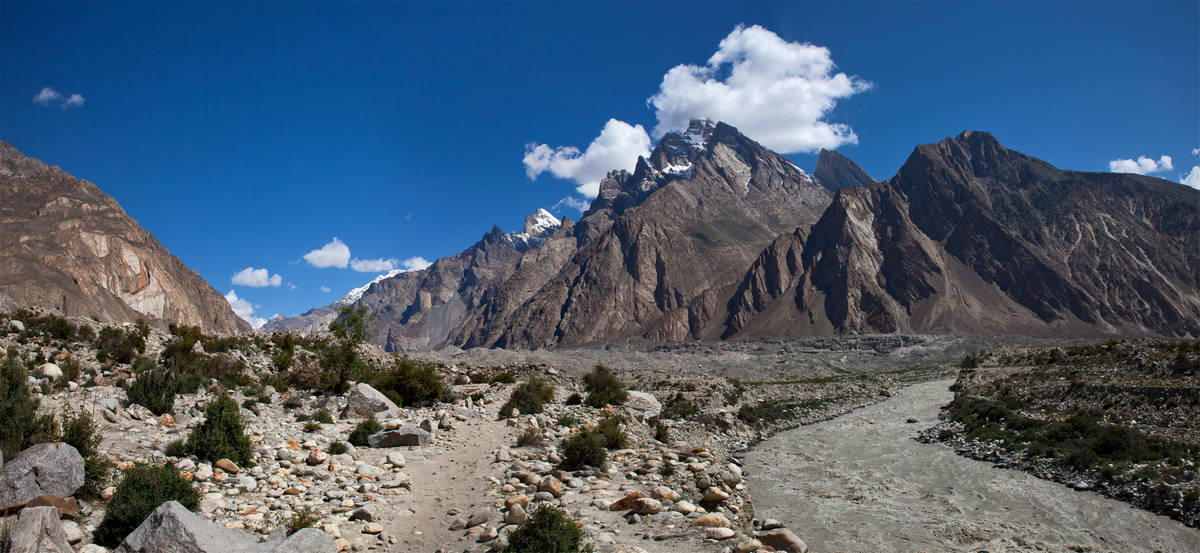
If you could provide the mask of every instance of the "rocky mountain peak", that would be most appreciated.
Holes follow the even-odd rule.
[[[556,231],[561,226],[562,222],[544,209],[539,209],[526,217],[522,232],[508,233],[506,236],[519,251],[524,251],[538,247]]]
[[[847,157],[835,151],[822,149],[819,156],[817,165],[813,175],[821,185],[835,193],[842,188],[857,187],[866,187],[878,182],[868,174],[860,167]]]

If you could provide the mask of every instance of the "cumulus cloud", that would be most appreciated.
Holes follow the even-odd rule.
[[[47,107],[53,105],[57,105],[64,109],[82,107],[86,101],[84,97],[78,93],[74,93],[67,96],[50,87],[43,87],[33,98],[34,103]]]
[[[248,301],[242,298],[238,297],[234,290],[230,290],[224,297],[229,303],[235,314],[250,324],[256,331],[268,321],[263,318],[254,316],[255,307]]]
[[[319,249],[310,251],[303,256],[304,260],[314,267],[321,268],[326,268],[330,267],[343,268],[347,267],[351,256],[349,247],[335,236],[331,241],[323,246]]]
[[[233,285],[239,285],[251,287],[264,287],[268,286],[277,287],[282,284],[282,278],[279,274],[270,275],[268,270],[264,268],[257,269],[252,267],[247,267],[233,275],[231,280]]]
[[[72,108],[81,107],[85,104],[85,98],[81,94],[77,93],[72,93],[61,105],[64,109],[68,108]]]
[[[1192,149],[1192,155],[1200,155],[1200,147],[1198,147]]]
[[[393,258],[387,259],[354,259],[350,261],[350,267],[354,270],[360,272],[386,272],[394,269],[398,263],[398,259]]]
[[[1117,159],[1109,162],[1109,168],[1110,172],[1123,173],[1132,173],[1142,175],[1170,170],[1173,169],[1172,157],[1164,155],[1157,160],[1144,156],[1139,156],[1136,160],[1132,159]]]
[[[657,124],[653,133],[657,138],[668,132],[686,129],[690,120],[707,118],[726,122],[765,146],[781,153],[810,152],[859,142],[857,136],[847,124],[824,121],[840,100],[869,89],[874,85],[858,77],[834,72],[835,65],[828,48],[805,43],[787,42],[771,31],[757,25],[749,27],[740,25],[723,39],[705,66],[683,64],[670,69],[664,76],[658,92],[647,101],[656,111]]]
[[[1200,166],[1193,166],[1188,174],[1180,176],[1182,184],[1189,186],[1193,188],[1200,189]]]
[[[649,156],[651,140],[642,125],[633,125],[611,118],[605,125],[600,134],[583,152],[572,146],[561,146],[553,148],[546,144],[527,143],[523,161],[528,177],[532,180],[547,171],[556,177],[575,181],[578,185],[576,190],[588,199],[598,196],[600,180],[610,171],[619,169],[632,170],[639,156]]]
[[[550,211],[554,213],[559,214],[566,208],[577,210],[581,213],[585,211],[590,207],[590,203],[584,199],[570,196],[561,199],[550,207]]]
[[[48,106],[53,103],[57,102],[63,98],[62,94],[50,87],[43,87],[33,98],[33,102],[44,106]]]
[[[320,286],[320,288],[321,292],[326,293],[330,293],[331,291],[332,290],[328,287],[324,286]]]
[[[418,271],[430,267],[432,263],[420,256],[416,256],[400,261],[399,267],[406,271]]]

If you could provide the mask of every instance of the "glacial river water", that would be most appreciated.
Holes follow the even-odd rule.
[[[1090,551],[1200,553],[1200,532],[1166,517],[1158,516],[1090,492],[1082,492],[1017,471],[962,457],[942,444],[922,444],[913,439],[919,430],[934,425],[940,408],[952,399],[949,379],[910,386],[887,400],[835,419],[783,432],[755,447],[746,457],[747,479],[758,518],[777,518],[803,538],[814,553],[853,552],[981,552],[1027,551],[1072,552]],[[920,420],[914,425],[905,422],[909,417]]]

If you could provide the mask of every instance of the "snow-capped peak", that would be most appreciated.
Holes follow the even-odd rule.
[[[713,121],[707,119],[701,120],[694,119],[689,122],[688,128],[682,133],[682,137],[697,148],[703,150],[707,145],[707,143],[716,125]]]
[[[539,208],[537,211],[527,217],[525,221],[524,228],[522,233],[531,236],[540,235],[544,233],[549,229],[554,229],[561,226],[561,221],[546,210]]]
[[[402,268],[400,269],[395,269],[384,274],[379,275],[369,282],[351,290],[338,302],[342,304],[350,304],[358,301],[371,285],[381,281],[399,275],[407,270]]]

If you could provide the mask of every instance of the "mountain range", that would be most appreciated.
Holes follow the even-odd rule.
[[[516,240],[512,234],[496,228],[458,255],[438,260],[430,268],[379,279],[359,295],[296,317],[272,320],[265,329],[321,330],[344,302],[365,305],[376,315],[374,341],[395,352],[445,346],[531,348],[632,340],[663,341],[738,339],[854,333],[928,332],[1054,336],[1149,335],[1200,337],[1200,192],[1176,183],[1141,175],[1067,171],[1005,147],[989,133],[967,131],[939,143],[917,146],[894,177],[879,183],[841,153],[822,151],[812,175],[725,124],[694,120],[685,132],[665,134],[648,158],[639,158],[633,171],[612,171],[601,182],[600,193],[580,219],[542,227],[535,240]]]

